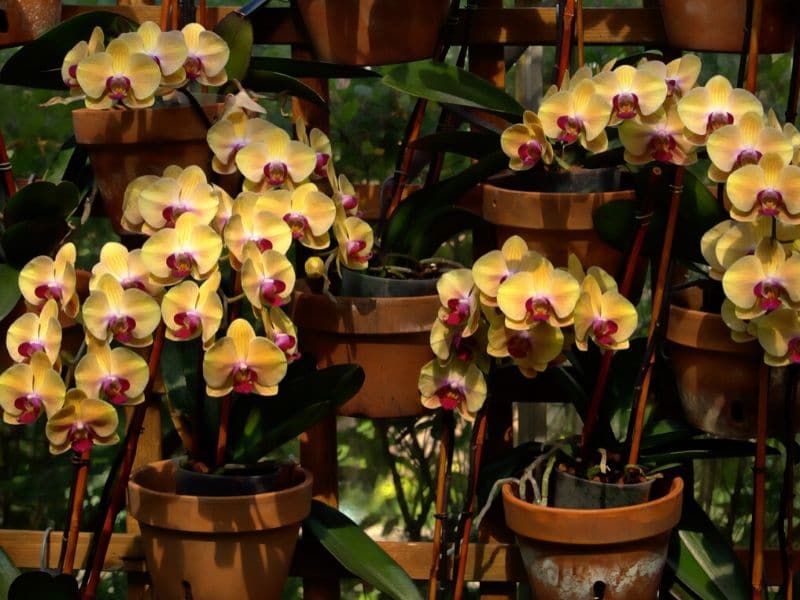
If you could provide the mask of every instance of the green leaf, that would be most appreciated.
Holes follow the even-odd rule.
[[[435,133],[418,139],[409,144],[410,148],[432,152],[450,152],[478,159],[497,150],[500,146],[500,137],[494,133],[490,133],[467,131],[448,131]]]
[[[15,567],[6,553],[1,547],[0,550],[0,600],[6,600],[8,597],[8,592],[11,584],[20,574],[19,570]]]
[[[249,69],[243,82],[244,87],[255,92],[278,93],[276,94],[285,93],[306,100],[321,106],[326,107],[327,105],[324,99],[313,89],[304,83],[295,78],[277,72],[253,69]]]
[[[286,58],[257,56],[250,59],[252,68],[258,70],[271,71],[298,78],[321,78],[325,79],[338,78],[352,79],[359,78],[380,78],[381,74],[373,70],[361,67]]]
[[[45,216],[49,219],[65,219],[76,207],[80,199],[80,193],[78,189],[73,183],[66,181],[57,184],[46,181],[38,181],[25,186],[12,196],[5,207],[4,216],[6,225],[10,226],[28,220],[36,220]]]
[[[685,495],[681,522],[673,535],[673,539],[668,556],[668,563],[681,585],[705,600],[746,600],[750,597],[748,592],[750,588],[748,578],[732,549],[696,501]]]
[[[21,296],[18,284],[19,271],[6,264],[0,264],[0,320],[4,318],[13,310]]]
[[[477,75],[448,64],[429,61],[420,61],[393,66],[386,70],[382,81],[385,85],[410,95],[445,104],[453,104],[483,109],[520,118],[525,109],[518,101],[508,94]]]
[[[8,596],[9,600],[29,600],[33,599],[62,600],[78,600],[80,596],[77,582],[75,578],[69,575],[61,574],[54,576],[44,571],[31,571],[19,575],[12,583],[9,589]]]
[[[31,259],[39,255],[50,255],[59,243],[69,233],[69,228],[64,220],[57,220],[40,217],[36,220],[29,220],[17,223],[7,229],[2,237],[1,244],[7,260],[8,264],[15,268],[20,269]]]
[[[229,80],[242,80],[248,72],[253,46],[253,26],[251,20],[234,11],[225,16],[216,26],[213,30],[224,39],[229,46],[230,54],[226,69]]]
[[[0,84],[14,85],[67,92],[60,71],[65,54],[80,41],[88,41],[95,26],[100,27],[105,33],[107,45],[109,39],[125,32],[135,31],[138,27],[136,23],[118,14],[105,11],[97,11],[78,15],[61,23],[30,43],[20,48],[15,54],[11,56],[0,71]]]
[[[739,440],[701,437],[678,441],[671,439],[667,443],[652,447],[641,453],[641,464],[659,464],[667,461],[672,462],[679,462],[692,460],[717,458],[730,458],[754,456],[756,445],[752,442],[745,440]],[[767,453],[771,455],[779,455],[780,451],[768,445]]]
[[[83,172],[87,164],[88,156],[87,152],[84,146],[77,145],[74,135],[72,135],[64,142],[58,151],[53,161],[48,168],[43,177],[45,181],[57,184],[65,180],[75,182],[82,179]]]
[[[312,535],[347,569],[355,575],[378,590],[397,600],[423,600],[415,584],[397,562],[393,559],[355,523],[339,511],[315,500],[312,502],[311,515],[304,521],[303,531]]]
[[[422,218],[415,223],[413,228],[408,234],[409,254],[419,260],[431,257],[442,244],[452,237],[467,230],[475,231],[481,228],[489,228],[490,226],[482,217],[470,211],[456,207],[446,206],[426,213]]]

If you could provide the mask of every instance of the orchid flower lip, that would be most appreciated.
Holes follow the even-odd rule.
[[[511,357],[519,359],[524,358],[529,352],[531,348],[530,339],[526,332],[516,332],[510,336],[507,342],[508,351]]]
[[[28,359],[32,357],[35,352],[45,351],[45,347],[43,343],[39,340],[29,340],[19,345],[18,350],[19,354],[24,357]]]
[[[436,391],[436,395],[439,399],[443,409],[452,411],[457,408],[458,405],[466,401],[466,397],[461,387],[452,383],[446,383]]]
[[[112,100],[119,101],[123,100],[128,94],[131,87],[131,83],[129,77],[117,75],[116,76],[112,76],[107,79],[106,86],[109,96]]]
[[[297,212],[291,212],[284,215],[283,219],[290,227],[293,239],[298,239],[302,237],[303,233],[308,226],[308,222],[305,216]]]
[[[358,203],[356,198],[354,195],[346,194],[342,194],[341,199],[342,207],[346,210],[351,210],[356,207]]]
[[[174,277],[182,278],[187,276],[191,273],[193,264],[195,263],[194,256],[189,252],[178,252],[170,255],[166,258],[166,262]]]
[[[179,329],[175,333],[176,337],[183,339],[189,338],[199,330],[201,326],[201,316],[195,311],[186,311],[177,313],[174,318],[175,323],[179,325]]]
[[[636,94],[629,92],[624,92],[613,97],[613,109],[614,111],[620,119],[629,119],[636,116],[638,108],[638,98]]]
[[[594,319],[592,326],[593,334],[599,345],[611,345],[615,342],[613,336],[618,330],[618,326],[614,321],[601,318]]]
[[[280,186],[285,183],[288,175],[288,169],[285,163],[278,161],[269,161],[264,167],[264,173],[267,183],[271,186]]]
[[[557,140],[567,143],[571,143],[578,139],[581,130],[583,125],[580,119],[573,116],[563,115],[557,119],[557,125],[561,130]]]
[[[779,191],[772,188],[766,188],[757,193],[757,201],[760,207],[758,211],[760,215],[774,217],[778,215],[784,206],[782,194]]]
[[[782,305],[780,296],[783,291],[781,283],[772,279],[768,279],[758,283],[754,288],[753,293],[758,299],[759,306],[764,310],[769,312],[778,308]]]
[[[540,143],[535,140],[530,140],[518,148],[518,155],[524,165],[530,167],[534,166],[541,160],[542,154],[542,148]]]
[[[202,72],[203,68],[202,60],[196,56],[188,56],[184,64],[184,68],[187,76],[190,80],[195,80],[199,78]]]
[[[50,282],[37,286],[34,291],[35,295],[39,298],[44,299],[52,299],[60,301],[62,297],[62,286],[58,282],[50,281]]]
[[[734,116],[728,112],[714,112],[708,115],[707,133],[711,133],[723,126],[733,124],[734,120]]]
[[[38,417],[41,412],[42,406],[42,400],[40,395],[35,393],[29,393],[16,399],[14,405],[19,410],[23,412],[16,418],[20,424],[29,424],[34,422]]]

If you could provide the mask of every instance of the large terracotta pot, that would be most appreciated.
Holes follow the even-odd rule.
[[[316,356],[320,368],[336,364],[357,363],[365,370],[366,379],[359,392],[338,410],[340,415],[376,418],[398,418],[423,414],[426,410],[421,404],[417,384],[421,367],[434,357],[429,344],[431,327],[437,315],[440,302],[437,295],[377,298],[371,297],[338,297],[332,299],[325,295],[308,293],[308,289],[295,293],[292,317],[297,326],[302,350]]]
[[[496,226],[498,246],[514,235],[518,235],[526,240],[530,248],[544,255],[556,266],[566,266],[569,254],[574,253],[585,267],[595,265],[603,268],[615,277],[619,277],[624,269],[624,254],[605,243],[594,229],[593,212],[599,207],[609,202],[619,200],[636,202],[635,190],[575,192],[528,191],[523,179],[513,177],[491,178],[483,187],[483,217]]]
[[[128,503],[130,514],[140,522],[142,543],[157,600],[218,600],[222,598],[278,600],[287,577],[301,522],[310,513],[312,477],[310,473],[298,467],[295,486],[276,492],[237,496],[201,496],[179,495],[175,494],[176,461],[167,460],[153,463],[134,473],[128,486]]]
[[[595,510],[555,508],[528,503],[520,499],[511,484],[505,484],[502,489],[506,524],[516,534],[522,557],[535,600],[586,600],[597,597],[607,600],[652,600],[656,598],[667,553],[670,531],[680,521],[683,486],[683,480],[675,478],[666,495],[651,501],[630,506]]]
[[[312,45],[318,58],[326,62],[354,65],[379,65],[413,61],[432,57],[439,37],[440,30],[446,19],[450,2],[446,0],[364,0],[294,0],[307,30]]]
[[[666,34],[669,45],[676,48],[699,51],[734,52],[741,52],[743,48],[746,22],[747,0],[661,0],[660,4]],[[795,26],[793,0],[764,0],[763,14],[759,37],[760,53],[781,53],[791,50],[794,39],[794,30]]]
[[[122,232],[120,225],[125,188],[132,180],[141,175],[161,175],[168,165],[185,166],[196,165],[210,172],[211,152],[206,141],[207,126],[203,118],[189,105],[137,110],[101,110],[79,109],[72,112],[73,125],[77,142],[87,147],[90,160],[106,213],[117,232]],[[205,114],[212,123],[221,115],[223,104],[213,103],[203,107]]]
[[[0,47],[19,45],[34,39],[60,22],[61,18],[61,0],[5,0],[0,3],[0,13],[4,13],[6,28],[0,31]]]

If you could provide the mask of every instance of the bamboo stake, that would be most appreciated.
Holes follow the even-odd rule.
[[[4,183],[6,190],[7,197],[10,198],[17,191],[16,184],[13,175],[12,168],[4,139],[0,131],[0,169],[3,173]]]
[[[793,529],[794,507],[794,469],[796,464],[794,444],[795,440],[795,401],[798,381],[797,374],[797,365],[791,364],[786,370],[784,402],[784,444],[786,453],[779,520],[779,538],[782,552],[781,560],[784,579],[782,587],[784,592],[783,597],[788,598],[793,598]]]
[[[573,28],[575,13],[575,0],[565,0],[564,5],[562,19],[562,25],[557,47],[557,53],[558,59],[556,67],[555,80],[555,84],[560,88],[565,76],[569,69],[571,56],[571,46],[573,35]]]
[[[60,561],[60,571],[64,574],[70,575],[73,570],[79,536],[81,517],[87,488],[91,448],[80,453],[73,453],[74,477],[70,497],[70,511],[64,538],[62,542],[62,553]]]
[[[745,82],[745,89],[753,93],[756,92],[758,68],[759,44],[759,38],[763,12],[763,0],[753,0],[753,5],[752,18],[750,24],[750,28],[749,49],[747,65],[747,74]]]
[[[215,467],[221,467],[224,463],[227,444],[228,430],[234,397],[232,393],[230,393],[224,397],[221,405],[220,414],[220,421],[216,451],[215,456]],[[234,280],[234,285],[233,296],[238,298],[242,293],[242,286],[241,271],[237,271]],[[229,325],[238,317],[241,301],[230,305],[229,312]]]
[[[443,420],[442,437],[439,443],[440,447],[437,474],[436,511],[432,546],[433,550],[429,577],[428,600],[437,600],[446,572],[446,565],[442,564],[443,559],[446,555],[446,525],[449,490],[448,480],[452,461],[455,422],[452,411],[443,411]]]
[[[584,40],[585,35],[584,32],[584,27],[583,0],[576,0],[576,27],[577,49],[577,54],[578,68],[583,67],[585,63]]]
[[[655,337],[660,325],[667,296],[668,275],[670,267],[670,257],[676,229],[681,196],[683,188],[684,170],[683,166],[677,166],[675,173],[667,221],[652,299],[652,313],[648,336],[648,353],[644,367],[644,372],[639,392],[635,400],[633,428],[630,438],[631,444],[628,463],[633,465],[638,464],[641,441],[644,425],[645,412],[653,367],[655,363],[656,354],[654,350]]]
[[[207,16],[207,4],[206,0],[199,0],[196,21],[205,28],[207,28],[208,19]]]
[[[764,561],[765,496],[767,418],[767,404],[769,392],[769,383],[770,367],[763,362],[760,366],[757,417],[757,430],[756,449],[754,469],[754,495],[753,499],[751,576],[752,596],[753,600],[761,600],[762,596]]]

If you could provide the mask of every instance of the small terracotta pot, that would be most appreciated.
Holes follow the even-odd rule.
[[[675,478],[666,495],[645,503],[624,507],[592,510],[552,508],[529,503],[520,499],[510,483],[502,488],[506,524],[516,535],[535,600],[585,600],[596,597],[600,589],[604,600],[655,600],[666,558],[670,531],[680,520],[682,502],[683,480]]]
[[[292,318],[298,328],[301,348],[317,358],[319,367],[348,363],[357,363],[364,369],[366,377],[364,384],[356,395],[339,409],[339,415],[375,418],[398,418],[424,414],[426,410],[421,404],[417,384],[421,367],[434,357],[429,344],[431,327],[437,315],[440,302],[437,295],[380,298],[336,297],[334,301],[325,295],[298,291],[294,297]]]
[[[125,188],[132,180],[141,175],[161,175],[168,165],[184,166],[197,165],[210,174],[211,152],[206,141],[207,125],[193,107],[185,105],[135,110],[105,110],[77,109],[72,112],[73,125],[77,142],[86,146],[106,213],[118,234],[123,232],[120,226]],[[202,107],[212,124],[220,116],[223,108],[222,103],[213,103]]]
[[[669,45],[676,48],[699,51],[732,52],[741,52],[743,48],[746,22],[747,0],[660,0],[665,32]],[[764,0],[763,15],[758,39],[761,53],[782,53],[791,50],[793,44],[795,23],[790,0]]]
[[[4,10],[7,29],[0,32],[0,47],[12,46],[31,41],[59,23],[61,19],[61,0],[7,0],[0,5]]]
[[[350,0],[294,0],[298,9],[317,57],[324,62],[354,65],[382,65],[432,58],[441,28],[447,16],[449,5],[449,0]]]
[[[222,598],[278,600],[287,577],[301,522],[310,513],[312,477],[309,472],[298,467],[295,486],[276,492],[237,496],[192,496],[175,494],[176,461],[168,460],[150,464],[133,474],[128,487],[128,503],[130,514],[140,522],[143,549],[157,600],[217,600]]]

